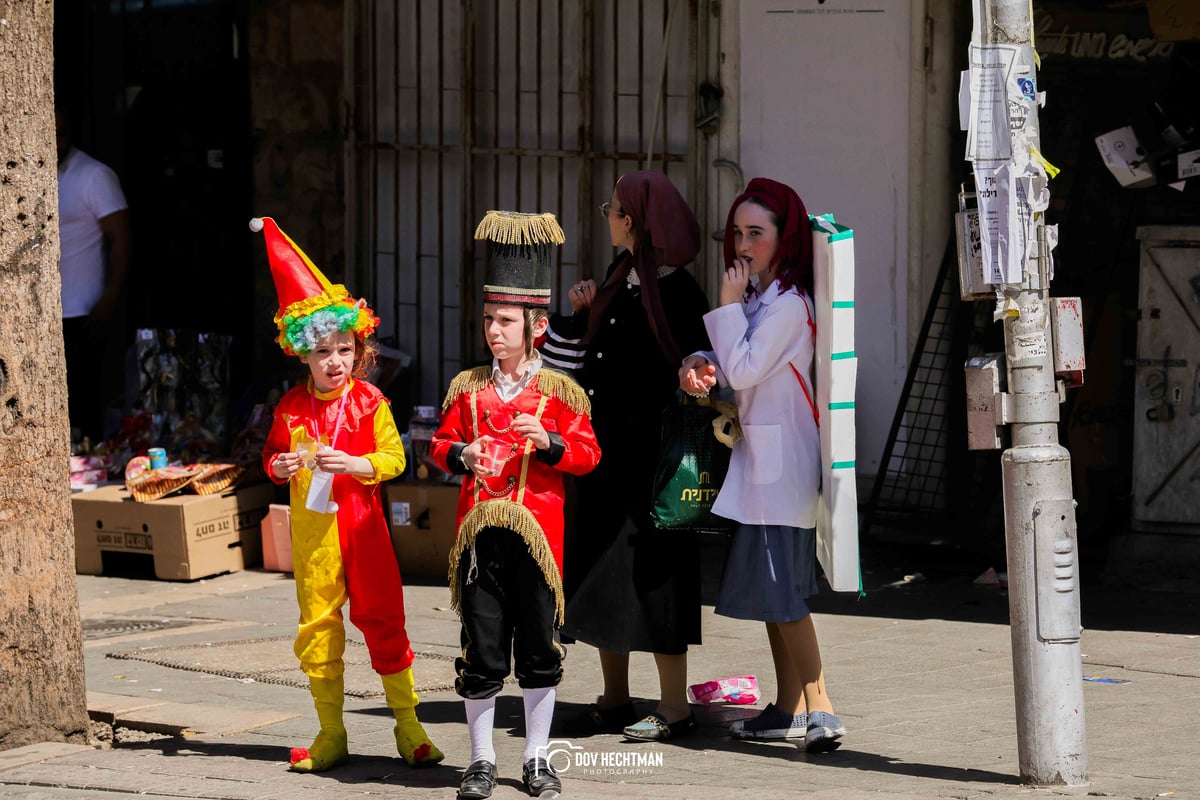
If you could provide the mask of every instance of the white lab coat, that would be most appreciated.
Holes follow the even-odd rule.
[[[746,524],[783,525],[800,528],[814,528],[816,521],[820,473],[820,440],[813,410],[788,362],[794,365],[806,382],[809,395],[816,402],[811,379],[815,341],[809,322],[814,317],[810,300],[795,287],[781,294],[775,281],[760,295],[753,296],[746,304],[720,306],[703,316],[713,350],[702,354],[715,365],[718,384],[734,390],[743,437],[733,447],[729,471],[712,509],[716,514]]]

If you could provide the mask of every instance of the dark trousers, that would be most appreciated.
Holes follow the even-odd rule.
[[[78,430],[80,436],[89,437],[93,446],[102,440],[102,427],[104,400],[104,362],[108,341],[108,326],[91,324],[87,316],[62,319],[68,391],[68,414],[71,428]]]
[[[465,552],[458,566],[460,593],[462,655],[456,661],[456,692],[466,699],[486,699],[499,693],[514,661],[516,677],[521,688],[544,688],[558,685],[562,677],[562,649],[555,639],[555,604],[553,594],[521,535],[504,528],[488,527],[479,532],[474,542],[474,568],[470,549]]]

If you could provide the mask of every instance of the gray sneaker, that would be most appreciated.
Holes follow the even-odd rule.
[[[737,720],[729,727],[729,733],[732,738],[746,740],[775,740],[804,739],[809,726],[808,715],[803,712],[797,715],[790,715],[779,711],[773,704],[769,704],[758,716],[748,720]]]
[[[840,718],[830,712],[816,711],[808,715],[807,731],[805,736],[806,752],[823,752],[835,749],[841,745],[837,740],[846,735],[846,729]]]

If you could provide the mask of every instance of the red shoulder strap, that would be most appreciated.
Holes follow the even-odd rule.
[[[820,427],[819,411],[816,406],[811,396],[805,383],[796,367],[789,362],[789,364],[803,392],[813,414],[817,427]],[[816,326],[809,311],[808,302],[804,300],[804,306],[808,315],[807,323],[812,333],[815,352],[816,330]]]

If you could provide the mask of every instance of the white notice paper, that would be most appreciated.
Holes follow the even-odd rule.
[[[972,44],[969,52],[970,64],[970,116],[967,134],[966,159],[975,162],[1002,162],[1012,157],[1007,83],[1018,50],[1014,45],[982,45]]]

